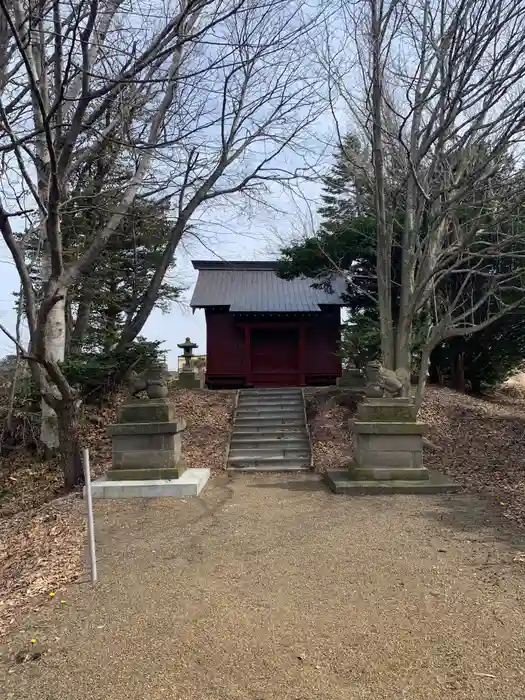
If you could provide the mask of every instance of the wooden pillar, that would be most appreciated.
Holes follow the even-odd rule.
[[[304,387],[305,383],[305,371],[306,349],[306,323],[301,323],[299,327],[299,385]]]
[[[245,381],[247,386],[251,386],[252,382],[251,369],[251,326],[247,324],[244,326],[245,340]]]

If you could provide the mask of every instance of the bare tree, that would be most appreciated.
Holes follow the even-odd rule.
[[[71,487],[80,476],[77,424],[78,397],[63,373],[67,293],[82,275],[87,275],[136,197],[161,194],[171,203],[176,224],[162,261],[148,289],[135,310],[120,341],[121,346],[136,338],[152,309],[176,248],[195,211],[205,203],[238,195],[259,196],[267,182],[292,183],[301,173],[292,162],[303,132],[317,118],[318,77],[311,68],[306,70],[301,38],[315,30],[316,18],[300,0],[178,0],[141,6],[141,12],[123,0],[74,0],[66,12],[60,0],[0,0],[0,149],[4,180],[0,201],[0,231],[17,267],[23,289],[30,336],[29,348],[20,349],[30,362],[33,376],[43,399],[43,442],[50,448],[61,448],[66,484]],[[61,221],[64,204],[73,202],[84,172],[107,157],[110,153],[109,173],[117,165],[124,174],[119,187],[120,197],[111,215],[73,255],[63,249]],[[42,249],[43,295],[38,299],[32,284],[31,272],[23,253],[23,230],[29,236],[37,235]],[[99,190],[104,190],[104,167]],[[95,187],[92,206],[98,206]]]
[[[525,133],[525,3],[520,0],[462,0],[455,4],[444,0],[368,0],[359,4],[343,1],[337,13],[345,28],[344,37],[334,32],[320,56],[329,80],[330,105],[339,123],[342,108],[349,117],[348,129],[359,133],[369,143],[370,161],[363,161],[362,152],[346,154],[373,190],[377,229],[377,301],[379,309],[383,363],[402,377],[408,392],[412,341],[415,321],[424,316],[426,325],[418,400],[422,394],[431,350],[445,338],[475,332],[522,303],[520,291],[524,288],[523,230],[520,226],[524,197],[522,158],[522,144]],[[402,263],[398,311],[394,314],[392,300],[392,256],[396,245],[401,247]],[[504,157],[513,161],[513,173],[504,179],[498,177]],[[473,216],[465,216],[465,203],[472,204]],[[350,271],[345,271],[351,284],[359,284]],[[394,235],[395,227],[402,229],[401,240]]]

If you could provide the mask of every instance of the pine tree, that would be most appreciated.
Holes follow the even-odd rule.
[[[130,208],[117,231],[95,262],[70,290],[66,303],[67,321],[67,337],[64,370],[68,379],[79,391],[84,400],[96,401],[118,386],[132,365],[138,372],[162,358],[160,343],[148,341],[141,337],[116,352],[122,334],[140,305],[171,236],[171,225],[168,207],[162,202],[148,201],[138,197]],[[62,228],[65,260],[74,259],[88,244],[91,236],[110,216],[118,199],[116,190],[111,188],[94,196],[92,185],[88,182],[64,211]],[[162,285],[156,306],[166,312],[180,296],[182,288],[168,280]],[[34,260],[33,279],[35,290],[41,288],[40,248],[37,240],[25,248],[27,257]],[[176,262],[172,260],[169,270],[173,270]]]

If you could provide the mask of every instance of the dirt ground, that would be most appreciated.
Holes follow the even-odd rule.
[[[39,463],[32,454],[16,453],[10,458],[0,457],[0,642],[8,633],[20,611],[39,604],[48,591],[76,579],[82,570],[82,555],[85,538],[85,505],[76,493],[60,498],[62,477],[55,462]],[[234,397],[234,392],[214,392],[175,390],[170,396],[178,414],[186,418],[187,427],[182,436],[184,458],[192,467],[209,467],[215,470],[222,470],[225,464]],[[95,478],[105,472],[111,462],[111,444],[105,427],[116,420],[116,406],[125,399],[120,396],[114,405],[97,412],[93,410],[83,425],[84,444],[90,448],[92,473]]]
[[[100,581],[94,588],[84,580],[58,591],[25,620],[4,651],[0,665],[0,685],[7,699],[72,700],[387,700],[516,700],[525,697],[525,537],[503,518],[497,505],[474,495],[339,498],[325,491],[317,476],[241,476],[231,479],[224,474],[215,477],[199,499],[96,502]],[[37,660],[15,663],[14,654],[31,648],[31,638],[44,654]]]
[[[490,495],[499,505],[505,518],[518,523],[525,529],[525,386],[520,385],[518,375],[513,383],[486,397],[465,395],[445,388],[427,387],[419,419],[427,425],[427,442],[424,449],[424,462],[426,466],[446,474],[469,492]],[[315,467],[317,472],[346,467],[352,459],[353,441],[352,422],[357,406],[355,392],[326,388],[310,394],[307,400]]]

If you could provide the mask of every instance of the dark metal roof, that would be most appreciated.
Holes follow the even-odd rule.
[[[333,293],[313,288],[311,279],[301,278],[290,281],[279,278],[276,273],[278,261],[245,262],[241,261],[193,261],[194,268],[200,271],[190,305],[193,308],[217,306],[227,306],[233,312],[318,312],[321,305],[342,305],[341,295],[344,291],[346,286],[343,278],[336,278],[332,283]]]
[[[227,261],[213,260],[209,261],[195,260],[191,262],[195,270],[203,270],[277,270],[279,262],[277,260],[257,261]]]

